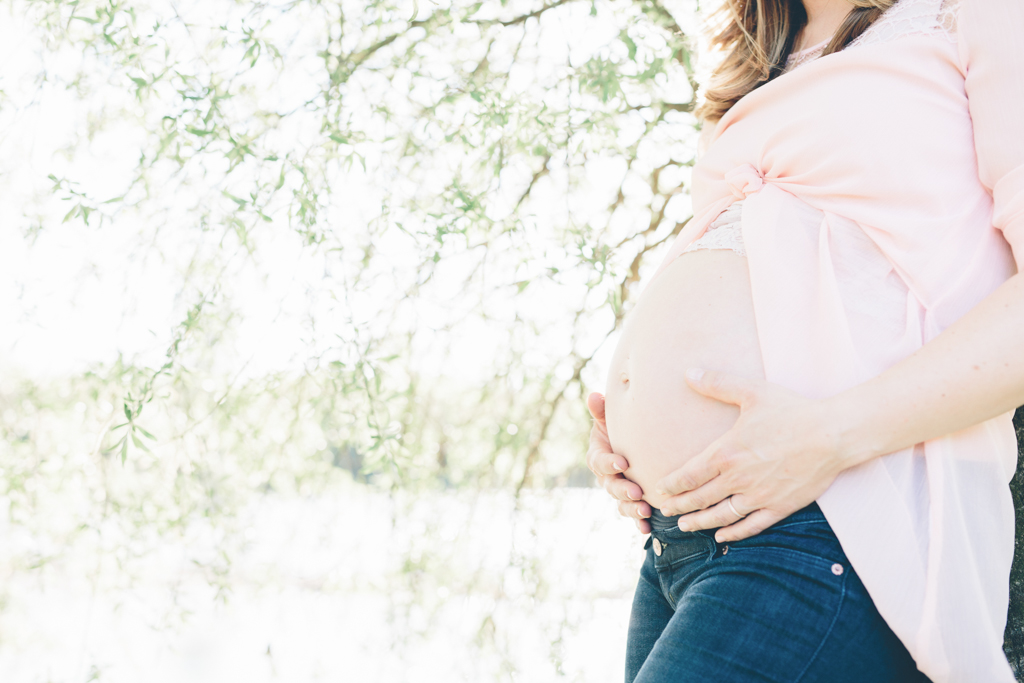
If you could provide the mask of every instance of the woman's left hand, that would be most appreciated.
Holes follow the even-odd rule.
[[[667,515],[682,514],[678,524],[683,531],[721,527],[716,534],[716,541],[724,542],[740,540],[757,534],[817,499],[845,467],[820,402],[766,381],[743,378],[719,372],[690,370],[686,381],[696,391],[713,399],[740,406],[740,416],[732,428],[682,467],[663,478],[656,487],[659,493],[672,496],[660,509]]]

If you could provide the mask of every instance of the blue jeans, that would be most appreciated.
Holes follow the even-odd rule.
[[[683,532],[676,527],[652,532],[633,603],[628,635],[625,679],[627,683],[783,683],[927,683],[903,644],[886,624],[847,559],[837,539],[816,502],[751,538],[722,545],[714,540],[714,530]],[[658,514],[661,527],[673,521]]]

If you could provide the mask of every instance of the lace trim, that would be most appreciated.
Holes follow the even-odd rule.
[[[944,37],[952,42],[956,41],[957,20],[960,0],[897,0],[878,20],[847,47],[889,42],[909,35],[931,35]]]
[[[825,41],[817,46],[799,52],[793,53],[788,58],[784,73],[791,71],[802,65],[820,57],[826,48],[829,41]]]
[[[897,0],[876,22],[847,47],[888,42],[908,35],[934,35],[943,37],[952,42],[956,42],[958,19],[961,0]],[[788,72],[821,56],[829,40],[810,49],[791,54],[787,62],[784,72]]]
[[[961,0],[945,0],[943,1],[937,21],[939,24],[948,35],[955,38],[958,27],[958,19],[961,2]]]
[[[742,256],[746,256],[740,222],[743,200],[739,200],[732,204],[718,216],[706,230],[703,235],[685,248],[682,253],[704,249],[724,249],[731,250]]]

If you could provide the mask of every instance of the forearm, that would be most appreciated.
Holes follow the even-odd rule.
[[[1006,412],[1024,403],[1024,276],[1018,274],[1008,280],[967,314],[915,353],[871,380],[823,401],[820,407],[835,447],[849,466],[969,427]]]

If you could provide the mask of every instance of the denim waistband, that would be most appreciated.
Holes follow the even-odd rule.
[[[652,514],[648,519],[654,531],[664,531],[677,529],[678,521],[681,515],[666,516],[657,508],[652,508]],[[816,502],[812,502],[811,504],[795,512],[784,520],[788,522],[801,521],[810,521],[813,519],[824,519],[824,515]]]
[[[665,530],[672,529],[677,527],[677,523],[681,515],[666,516],[657,508],[652,508],[652,513],[648,520],[653,530]]]

